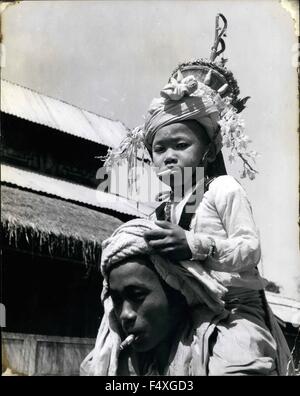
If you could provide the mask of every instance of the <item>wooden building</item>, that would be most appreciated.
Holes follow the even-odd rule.
[[[300,302],[290,298],[284,296],[278,293],[266,292],[266,296],[269,304],[279,323],[282,329],[292,354],[293,362],[296,370],[296,374],[300,377]]]
[[[128,131],[122,123],[107,119],[9,82],[1,80],[1,86],[1,246],[1,291],[2,301],[6,308],[6,327],[2,333],[3,371],[8,367],[13,371],[27,375],[78,375],[79,364],[93,346],[102,314],[100,301],[101,279],[98,266],[101,253],[101,242],[111,234],[114,229],[124,221],[141,215],[134,202],[97,190],[99,182],[95,176],[102,163],[98,157],[106,154],[108,147],[115,147]]]

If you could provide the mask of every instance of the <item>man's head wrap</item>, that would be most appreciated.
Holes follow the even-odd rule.
[[[126,263],[126,259],[130,260],[137,256],[147,255],[151,260],[158,275],[171,287],[181,292],[191,307],[201,305],[210,308],[210,312],[219,313],[224,311],[224,303],[222,299],[223,295],[227,292],[227,288],[222,285],[213,274],[208,273],[199,262],[184,261],[176,263],[170,261],[157,255],[152,255],[147,244],[144,239],[144,232],[158,228],[153,221],[142,219],[136,219],[128,222],[118,228],[112,235],[112,236],[103,242],[103,249],[101,261],[101,270],[103,277],[102,301],[104,306],[104,313],[98,334],[94,350],[86,357],[81,366],[81,375],[116,375],[121,338],[119,325],[114,314],[112,301],[109,292],[109,275],[112,270],[121,263]]]
[[[160,228],[153,221],[144,219],[136,219],[128,222],[121,226],[113,233],[111,237],[104,241],[102,245],[101,272],[104,278],[102,296],[103,301],[109,296],[108,279],[108,275],[113,268],[123,260],[145,255],[149,257],[153,264],[155,269],[159,275],[168,285],[182,293],[185,297],[189,305],[205,304],[211,308],[218,310],[218,308],[223,307],[222,295],[228,290],[216,280],[210,276],[200,263],[193,263],[189,261],[175,264],[166,258],[154,254],[149,248],[144,238],[145,232],[151,230]]]

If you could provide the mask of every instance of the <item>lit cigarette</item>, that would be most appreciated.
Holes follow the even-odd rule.
[[[131,334],[130,335],[126,337],[126,339],[120,344],[120,348],[121,352],[123,350],[132,344],[135,339],[135,335]]]

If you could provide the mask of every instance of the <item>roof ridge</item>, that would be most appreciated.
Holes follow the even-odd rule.
[[[13,82],[4,78],[1,78],[1,82],[3,81],[8,83],[12,85],[14,85],[37,94],[63,103],[69,106],[73,107],[77,109],[94,115],[110,121],[122,124],[125,128],[126,129],[128,130],[128,128],[123,122],[118,119],[113,119],[109,117],[105,116],[103,116],[94,112],[78,106],[68,102],[62,99],[45,94],[28,87],[25,86],[15,82]]]
[[[300,305],[300,301],[294,298],[282,295],[281,293],[276,293],[268,291],[266,291],[266,294],[271,296],[274,297],[280,298],[292,301]]]

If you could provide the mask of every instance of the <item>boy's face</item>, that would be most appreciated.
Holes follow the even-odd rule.
[[[202,166],[202,159],[208,144],[207,137],[204,130],[195,122],[188,122],[184,123],[175,123],[161,128],[154,137],[152,148],[152,158],[158,175],[162,172],[169,170],[175,173],[180,173],[182,176],[184,168],[192,168],[194,172],[197,167]],[[168,178],[166,178],[165,183],[170,184],[173,182],[168,182]]]

